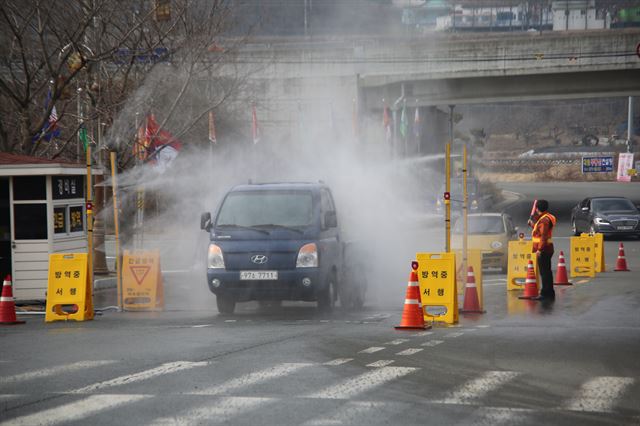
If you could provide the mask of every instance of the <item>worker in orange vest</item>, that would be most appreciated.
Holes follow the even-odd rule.
[[[555,216],[548,212],[548,201],[544,200],[537,200],[534,217],[529,223],[532,228],[532,241],[533,243],[532,252],[536,254],[539,273],[541,280],[541,288],[540,295],[534,300],[553,300],[555,296],[553,285],[553,276],[551,266],[551,260],[554,253],[554,247],[552,239],[552,235],[556,222]]]

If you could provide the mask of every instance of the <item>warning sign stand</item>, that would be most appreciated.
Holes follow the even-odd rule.
[[[123,257],[122,283],[123,291],[123,306],[124,310],[162,310],[164,307],[164,297],[163,284],[160,265],[160,255],[159,251],[138,251],[132,252],[125,249]]]
[[[604,241],[604,234],[600,233],[591,234],[583,233],[579,236],[584,237],[592,237],[594,240],[594,247],[595,273],[605,272],[605,268]]]
[[[92,284],[89,280],[88,267],[88,253],[57,253],[49,255],[49,267],[46,305],[45,322],[74,320],[79,321],[93,320],[94,315],[92,297]]]
[[[517,241],[509,241],[508,250],[508,262],[507,285],[507,291],[524,289],[524,282],[527,277],[527,266],[530,259],[533,263],[537,275],[537,257],[532,254],[533,242],[530,240],[521,239]]]
[[[418,253],[416,257],[418,264],[418,277],[425,321],[440,321],[450,324],[456,324],[458,321],[458,299],[455,274],[456,270],[455,253]]]
[[[595,249],[596,237],[586,234],[582,234],[584,235],[571,237],[570,242],[571,260],[570,264],[571,274],[570,272],[571,277],[595,277],[596,269],[596,257],[600,255],[596,253]]]

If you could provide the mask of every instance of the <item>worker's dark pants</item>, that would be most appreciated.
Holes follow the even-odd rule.
[[[539,273],[541,280],[541,287],[540,296],[545,297],[554,298],[555,294],[553,286],[553,276],[551,266],[551,259],[554,253],[553,249],[544,251],[539,255],[538,259],[538,263]]]

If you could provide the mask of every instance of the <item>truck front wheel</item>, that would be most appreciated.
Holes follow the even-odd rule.
[[[216,301],[218,310],[220,314],[229,315],[233,314],[235,309],[236,301],[232,296],[228,295],[216,295]]]
[[[332,273],[327,280],[327,282],[324,288],[318,295],[317,305],[319,310],[324,312],[328,312],[332,311],[335,306],[336,296],[336,289],[337,287],[336,282],[335,275]]]

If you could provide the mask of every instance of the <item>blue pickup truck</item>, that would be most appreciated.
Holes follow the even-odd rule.
[[[233,314],[237,302],[251,301],[280,302],[284,300],[316,301],[320,311],[331,311],[339,299],[342,306],[362,307],[367,281],[356,273],[351,265],[346,265],[345,258],[356,256],[350,246],[343,241],[338,224],[336,209],[330,187],[321,183],[287,183],[247,184],[234,187],[225,195],[213,217],[209,211],[201,214],[201,228],[210,234],[207,261],[207,281],[209,289],[216,295],[218,311],[222,314]]]

